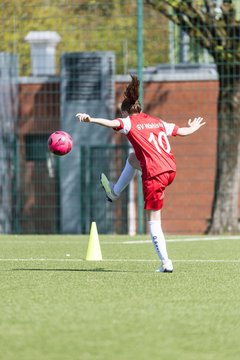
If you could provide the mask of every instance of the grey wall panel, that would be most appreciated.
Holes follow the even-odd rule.
[[[61,58],[61,124],[62,130],[69,132],[73,138],[74,146],[72,151],[60,160],[61,220],[61,229],[63,233],[80,233],[84,231],[88,228],[91,221],[96,221],[94,213],[90,218],[89,205],[87,202],[87,195],[81,187],[81,160],[80,146],[88,146],[109,144],[111,140],[112,135],[110,130],[103,127],[91,124],[81,124],[75,116],[77,112],[85,112],[94,117],[114,118],[115,100],[114,82],[115,70],[115,55],[111,52],[90,52],[84,53],[78,52],[63,54]],[[98,212],[96,215],[99,219],[105,215]],[[84,218],[87,224],[83,230],[83,223],[82,218]],[[82,202],[86,203],[85,211],[81,204]],[[103,163],[109,160],[103,158]],[[86,179],[90,174],[85,174]],[[100,186],[98,183],[94,186]]]

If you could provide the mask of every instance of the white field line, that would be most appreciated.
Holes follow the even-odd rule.
[[[0,262],[87,262],[86,260],[82,259],[63,259],[55,258],[57,259],[49,258],[9,258],[3,259],[5,258],[0,258]],[[173,262],[177,262],[196,263],[240,263],[240,259],[231,260],[219,259],[173,259]],[[149,262],[159,262],[159,260],[155,259],[103,259],[105,260],[97,261],[97,262]],[[92,262],[96,262],[96,261],[92,261]]]
[[[203,241],[236,240],[240,240],[240,235],[234,235],[232,236],[210,236],[194,237],[178,238],[174,238],[167,239],[165,240],[169,243],[175,243],[188,242]],[[77,239],[61,240],[62,239],[51,240],[45,239],[47,240],[38,239],[40,240],[21,239],[17,240],[18,239],[1,239],[1,237],[0,236],[0,244],[2,243],[1,242],[8,243],[13,243],[20,244],[25,243],[46,244],[46,242],[49,244],[77,244],[78,240]],[[151,243],[151,240],[149,239],[131,240],[131,236],[129,236],[130,240],[118,241],[104,241],[104,235],[99,234],[100,239],[100,243],[106,245],[111,244],[109,245],[116,244],[116,245],[123,244],[127,245],[136,244],[144,244]]]
[[[0,262],[32,262],[36,261],[43,262],[81,262],[85,261],[84,259],[58,258],[55,259],[53,258],[0,258]],[[240,236],[207,236],[203,237],[183,238],[168,239],[167,242],[173,243],[178,242],[208,241],[229,240],[240,240]],[[173,262],[200,262],[204,263],[208,262],[217,263],[239,263],[240,259],[233,260],[217,259],[186,259],[177,259]],[[144,259],[105,259],[101,261],[110,262],[157,262],[160,260]],[[114,242],[107,242],[101,241],[102,244],[142,244],[151,243],[151,240],[128,240],[130,241]],[[30,242],[34,241],[34,243],[46,243],[46,241],[40,240],[41,241],[35,240],[20,240],[20,243],[25,242]],[[19,243],[19,240],[7,240],[7,242],[15,242]],[[70,243],[66,240],[61,241],[59,242]],[[56,243],[60,240],[55,240],[51,242]],[[76,243],[76,239],[72,242]]]
[[[180,238],[166,239],[166,242],[171,243],[189,242],[202,241],[206,241],[233,240],[240,240],[240,236],[224,236],[226,237],[220,236],[219,237],[213,236],[206,236],[204,237],[183,238]],[[130,240],[126,241],[119,242],[117,243],[126,244],[140,244],[151,243],[151,240]]]

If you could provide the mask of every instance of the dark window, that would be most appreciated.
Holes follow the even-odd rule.
[[[79,100],[101,100],[101,57],[85,57],[81,58],[77,57],[65,58],[65,74],[66,88],[64,89],[66,94],[66,101]]]

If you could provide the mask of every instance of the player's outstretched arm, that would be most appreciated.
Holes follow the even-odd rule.
[[[90,115],[83,113],[77,113],[76,116],[79,120],[81,122],[86,122],[93,123],[110,128],[116,128],[120,126],[120,121],[118,120],[111,120],[99,118],[94,118],[90,117]]]
[[[182,127],[178,128],[177,133],[177,135],[182,136],[190,135],[191,134],[195,132],[201,128],[202,126],[206,124],[206,122],[204,122],[202,117],[198,117],[196,118],[192,119],[194,120],[189,119],[188,124],[190,126],[186,127]]]

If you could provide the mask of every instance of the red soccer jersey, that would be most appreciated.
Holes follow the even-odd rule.
[[[178,128],[175,124],[167,123],[158,118],[156,118],[144,113],[140,113],[126,118],[118,118],[121,125],[113,130],[119,131],[127,136],[134,149],[136,156],[139,161],[141,166],[143,180],[168,171],[176,171],[176,162],[171,150],[171,148],[167,136],[176,136]]]

